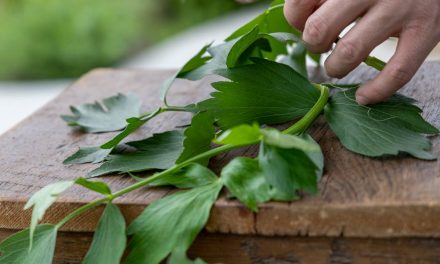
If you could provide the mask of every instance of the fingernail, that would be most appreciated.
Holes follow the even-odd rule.
[[[364,105],[368,104],[369,101],[368,98],[361,95],[356,95],[356,100],[359,105]]]

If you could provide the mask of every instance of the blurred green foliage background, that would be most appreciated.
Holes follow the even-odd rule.
[[[198,0],[48,0],[0,0],[0,79],[31,79],[76,77],[93,68],[109,66],[166,37],[190,26],[237,8],[241,6],[232,0],[220,0],[214,1]]]

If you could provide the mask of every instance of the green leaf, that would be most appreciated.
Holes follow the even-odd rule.
[[[293,47],[289,47],[288,50],[288,54],[286,55],[281,55],[279,59],[276,61],[287,65],[306,78],[308,78],[308,75],[306,61],[306,57],[307,51],[305,45],[301,42],[297,42]]]
[[[56,236],[57,230],[55,225],[39,225],[35,228],[33,245],[30,249],[30,229],[26,229],[16,233],[4,240],[0,245],[0,263],[7,264],[51,264],[53,259],[56,241]]]
[[[152,186],[163,186],[170,185],[174,186],[178,188],[193,188],[202,186],[210,184],[218,180],[218,177],[208,168],[196,163],[193,163],[173,174],[169,174],[157,179],[150,184]]]
[[[127,95],[120,94],[104,99],[102,103],[96,102],[92,104],[85,104],[75,107],[71,105],[72,116],[61,116],[70,126],[80,126],[84,131],[92,133],[116,131],[122,129],[126,126],[126,119],[133,117],[139,116],[141,101],[137,96],[131,94]]]
[[[319,54],[312,53],[308,51],[307,52],[308,57],[309,57],[319,66],[321,63],[321,59],[322,55],[318,53]]]
[[[273,6],[280,5],[285,3],[285,0],[273,0],[270,5],[272,7]]]
[[[351,151],[367,156],[376,157],[386,155],[397,155],[401,152],[407,153],[417,158],[430,160],[435,158],[432,154],[428,152],[431,148],[431,143],[423,134],[438,134],[438,130],[423,119],[420,114],[422,110],[416,106],[410,103],[413,101],[403,96],[393,96],[388,101],[374,105],[366,106],[357,105],[355,98],[356,89],[351,89],[346,91],[341,91],[332,96],[328,104],[325,109],[325,116],[331,128],[336,134],[344,146]]]
[[[283,64],[265,60],[255,59],[255,64],[243,66],[229,70],[229,78],[233,81],[229,82],[217,82],[211,85],[218,91],[212,94],[213,98],[207,100],[199,103],[197,107],[201,110],[205,110],[212,111],[217,119],[221,128],[225,129],[246,123],[273,124],[286,122],[298,117],[305,115],[313,106],[319,97],[319,93],[309,81],[289,67]]]
[[[211,184],[186,191],[181,191],[156,201],[147,207],[141,215],[132,222],[128,229],[128,234],[132,236],[128,246],[129,250],[129,254],[126,260],[127,264],[144,263],[155,264],[161,261],[174,251],[186,251],[207,222],[211,208],[217,198],[222,186],[221,181],[217,181]]]
[[[303,139],[307,141],[311,144],[315,145],[318,150],[319,151],[307,151],[305,152],[309,158],[313,161],[317,168],[316,169],[316,176],[319,182],[323,174],[324,166],[324,156],[322,152],[322,150],[319,145],[309,134],[305,133],[304,133],[299,136],[303,138]]]
[[[228,78],[229,76],[228,65],[231,67],[239,62],[254,62],[247,60],[251,57],[268,57],[274,60],[276,52],[286,52],[285,43],[299,40],[297,36],[289,33],[274,33],[268,34],[264,33],[258,34],[258,29],[254,29],[256,31],[248,32],[249,36],[242,36],[244,38],[232,40],[206,49],[209,55],[204,57],[205,63],[194,64],[190,67],[186,67],[186,72],[181,72],[175,77],[190,80],[199,80],[208,75],[219,75]],[[167,80],[164,85],[162,91],[166,91],[171,83]],[[266,49],[269,52],[263,53]]]
[[[109,155],[112,150],[113,149],[103,149],[100,147],[83,147],[85,148],[81,148],[76,152],[63,161],[63,164],[74,164],[93,163],[97,163],[101,162]]]
[[[272,146],[287,149],[295,148],[301,150],[305,152],[316,152],[320,151],[320,146],[315,143],[305,139],[299,136],[293,135],[285,134],[281,132],[276,129],[271,128],[261,129],[261,133],[263,134],[263,142]]]
[[[322,85],[332,89],[344,89],[359,88],[361,84],[360,83],[348,84],[329,83],[322,83],[319,85]]]
[[[225,41],[230,41],[234,39],[238,38],[249,33],[250,32],[255,28],[260,26],[264,23],[266,22],[266,16],[267,16],[266,12],[264,12],[253,19],[238,29],[225,39]]]
[[[287,43],[301,41],[301,39],[295,35],[290,33],[270,33],[272,34],[264,33],[260,33],[258,27],[255,27],[254,29],[237,40],[230,50],[227,57],[226,64],[229,68],[235,67],[239,62],[243,60],[242,57],[246,50],[253,46],[255,44],[261,41],[266,41],[268,47],[271,47],[271,43],[275,43],[277,42],[281,43],[285,46]],[[305,58],[305,52],[304,54],[304,60]],[[276,56],[271,57],[277,57]]]
[[[62,181],[55,183],[51,184],[44,187],[34,194],[32,196],[27,202],[24,208],[26,210],[32,207],[32,214],[30,228],[29,227],[30,242],[32,246],[34,232],[38,222],[42,219],[47,209],[55,202],[59,195],[72,186],[76,182],[72,181]]]
[[[292,148],[282,148],[278,146],[263,142],[260,147],[259,160],[260,167],[261,167],[268,182],[277,189],[291,197],[295,197],[297,191],[302,190],[313,193],[317,191],[317,185],[318,181],[317,172],[318,169],[313,160],[309,157],[307,153],[300,149]]]
[[[161,109],[159,108],[148,115],[142,118],[135,118],[137,117],[130,118],[126,120],[127,123],[125,129],[120,133],[114,137],[114,138],[107,142],[102,145],[101,148],[106,149],[112,149],[115,147],[123,140],[132,133],[150,120],[156,116],[161,113]]]
[[[231,193],[249,208],[256,212],[258,204],[263,203],[278,197],[278,190],[275,190],[267,181],[264,173],[260,167],[258,161],[254,159],[243,157],[237,157],[227,164],[223,169],[221,173],[221,177],[225,185]]]
[[[124,252],[126,244],[126,236],[125,231],[126,227],[124,218],[118,207],[112,203],[108,203],[100,219],[95,232],[91,246],[83,261],[84,264],[119,264]]]
[[[224,132],[217,138],[213,141],[217,144],[226,145],[232,145],[239,146],[244,145],[255,144],[259,142],[262,138],[262,134],[258,125],[255,123],[251,125],[245,124],[236,126]]]
[[[84,187],[90,190],[100,193],[104,195],[109,195],[111,194],[111,190],[109,186],[105,183],[104,182],[90,181],[84,178],[78,178],[75,182],[75,183]]]
[[[193,116],[190,127],[186,128],[184,132],[183,150],[175,163],[179,163],[211,149],[211,143],[215,135],[214,119],[212,113],[208,112],[200,112]],[[198,162],[207,166],[209,159],[201,160]]]
[[[214,46],[207,49],[207,51],[210,55],[211,59],[204,64],[199,67],[193,69],[184,73],[179,74],[179,78],[191,80],[199,80],[208,75],[215,75],[226,76],[227,74],[226,58],[230,50],[235,43],[235,41],[231,41]]]
[[[136,151],[124,153],[109,155],[104,163],[98,168],[92,171],[87,175],[90,177],[94,177],[106,174],[115,173],[139,172],[154,169],[166,169],[174,165],[177,159],[182,152],[183,138],[183,133],[180,131],[169,131],[159,134],[155,134],[151,137],[140,141],[129,142],[126,144],[136,148]]]
[[[289,25],[284,16],[283,11],[283,5],[277,4],[272,6],[261,14],[237,30],[229,36],[226,40],[227,41],[240,37],[246,34],[256,27],[260,27],[260,32],[266,33],[281,32],[295,33],[295,34],[299,35],[299,32],[294,29]]]
[[[160,95],[163,102],[167,105],[167,101],[166,99],[167,93],[175,79],[180,77],[180,76],[197,68],[198,68],[203,65],[209,60],[212,58],[209,56],[204,56],[207,50],[212,44],[211,42],[210,44],[206,45],[195,55],[178,71],[171,77],[164,82],[161,87],[160,91]]]

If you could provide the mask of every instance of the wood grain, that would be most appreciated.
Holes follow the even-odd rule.
[[[200,258],[209,263],[238,264],[308,264],[313,263],[348,264],[350,263],[363,264],[429,263],[434,264],[440,263],[440,240],[429,238],[395,238],[389,239],[322,237],[276,237],[201,233],[189,251],[190,258]],[[87,232],[59,232],[57,239],[57,244],[53,264],[79,264],[85,255],[92,241],[93,233]],[[13,233],[11,230],[0,230],[0,241]]]
[[[310,131],[322,147],[325,155],[325,174],[320,183],[320,194],[315,196],[306,196],[302,200],[290,203],[269,203],[262,205],[258,214],[254,214],[235,201],[222,197],[216,204],[206,229],[210,232],[270,236],[275,235],[333,237],[440,237],[440,161],[425,162],[407,157],[400,159],[370,159],[351,153],[343,148],[322,119]],[[171,75],[172,71],[136,71],[100,69],[87,74],[54,100],[14,128],[0,137],[0,228],[10,230],[28,227],[31,212],[22,210],[25,201],[35,192],[47,184],[85,175],[95,165],[63,165],[61,161],[74,152],[81,146],[94,146],[109,139],[115,134],[85,134],[69,127],[59,118],[59,114],[67,114],[69,106],[101,99],[119,92],[137,94],[144,100],[144,111],[152,109],[160,104],[158,90],[162,81]],[[419,100],[427,119],[440,128],[440,63],[426,63],[415,78],[402,92]],[[44,221],[54,223],[79,206],[100,196],[79,187],[74,187],[63,195],[49,211]],[[170,189],[150,189],[136,191],[116,200],[128,222],[137,216],[150,202],[167,194]],[[210,91],[208,79],[201,82],[177,81],[169,98],[171,103],[177,105],[193,102],[207,97]],[[130,139],[138,139],[188,123],[190,115],[181,113],[167,113],[136,132]],[[64,227],[63,231],[93,231],[102,209],[98,208],[79,217]],[[102,177],[114,191],[133,183],[132,179],[122,176]],[[251,148],[218,157],[212,161],[212,167],[216,170],[237,154],[253,155],[256,150]],[[364,81],[375,75],[371,69],[361,68],[342,81]],[[440,155],[440,138],[433,138],[435,155]]]

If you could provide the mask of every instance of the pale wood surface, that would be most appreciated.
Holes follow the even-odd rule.
[[[440,161],[427,162],[410,158],[396,159],[370,159],[346,151],[321,119],[312,129],[312,134],[322,147],[325,155],[325,174],[320,183],[320,193],[292,203],[269,203],[262,206],[258,214],[253,214],[235,201],[222,198],[216,204],[207,227],[207,231],[237,234],[372,237],[436,237],[440,235]],[[171,75],[172,71],[132,71],[101,69],[87,74],[61,95],[10,131],[0,137],[0,229],[19,229],[29,226],[30,212],[21,211],[25,202],[35,191],[50,183],[85,175],[94,165],[63,165],[62,160],[82,146],[96,145],[111,138],[113,134],[84,134],[65,125],[58,115],[68,113],[68,106],[90,102],[120,92],[125,93],[132,92],[142,97],[145,111],[159,105],[158,90],[162,81]],[[403,93],[419,100],[427,119],[440,128],[440,63],[428,63],[422,68],[413,82],[404,89]],[[169,192],[169,189],[142,189],[116,200],[129,222],[138,215],[147,204]],[[80,205],[100,196],[76,186],[63,195],[47,215],[45,222],[55,222]],[[169,99],[175,105],[187,103],[207,97],[210,90],[207,80],[200,83],[177,81]],[[171,129],[175,126],[187,124],[191,116],[180,113],[168,113],[139,130],[131,139],[144,138],[152,133]],[[98,208],[68,224],[64,229],[68,231],[93,231],[102,209]],[[114,191],[134,182],[129,177],[114,176],[101,178],[111,185]],[[346,78],[357,82],[370,78],[374,72],[364,68]],[[211,165],[216,169],[230,159],[232,155],[224,155],[214,160]],[[434,137],[434,154],[440,156],[440,138]],[[252,155],[256,149],[245,149],[240,151]]]

